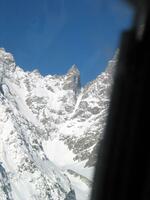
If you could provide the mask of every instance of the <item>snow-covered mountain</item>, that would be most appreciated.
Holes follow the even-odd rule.
[[[80,80],[80,72],[74,64],[67,74],[61,76],[55,75],[42,76],[37,70],[30,72],[26,72],[21,68],[16,65],[12,55],[1,48],[0,51],[0,200],[47,200],[87,200],[90,193],[90,189],[92,184],[92,176],[96,159],[98,142],[102,140],[108,108],[111,89],[114,66],[116,62],[116,57],[110,61],[106,70],[94,80],[81,89]]]

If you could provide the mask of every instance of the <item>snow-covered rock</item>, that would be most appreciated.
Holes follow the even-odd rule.
[[[50,76],[52,75],[42,76],[36,69],[32,72],[26,72],[21,68],[16,65],[13,56],[1,48],[0,51],[0,200],[32,200],[36,199],[41,200],[45,199],[58,200],[75,200],[74,188],[78,200],[87,200],[90,192],[93,171],[96,159],[98,143],[102,140],[104,130],[112,84],[114,67],[116,63],[116,56],[109,64],[105,71],[94,80],[81,89],[80,80],[80,73],[76,65],[73,65],[66,75],[58,76],[59,75]]]

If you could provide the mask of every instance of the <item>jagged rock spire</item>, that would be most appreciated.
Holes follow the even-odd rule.
[[[80,72],[77,66],[78,65],[73,64],[75,65],[71,65],[73,66],[69,69],[67,74],[74,75],[79,75],[80,77]]]
[[[66,74],[66,79],[63,89],[67,90],[71,89],[74,90],[74,91],[77,95],[78,93],[79,92],[81,87],[80,80],[80,71],[79,71],[77,66],[74,64],[68,71],[67,76]]]

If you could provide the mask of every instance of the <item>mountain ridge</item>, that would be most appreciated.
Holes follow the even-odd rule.
[[[102,140],[110,97],[113,79],[113,71],[116,64],[116,57],[110,62],[105,72],[104,72],[84,87],[81,87],[80,80],[80,73],[75,64],[70,68],[66,74],[62,75],[51,75],[43,76],[36,70],[30,72],[26,72],[21,68],[16,65],[13,56],[0,47],[0,113],[2,113],[0,120],[0,138],[2,141],[0,152],[0,161],[6,172],[9,171],[13,174],[19,175],[28,195],[28,200],[32,200],[35,198],[39,200],[44,197],[44,199],[61,200],[86,200],[90,194],[90,187],[80,180],[80,177],[84,177],[91,181],[96,159],[98,143]],[[22,191],[18,194],[14,188],[19,186],[14,185],[11,194],[13,200],[19,200]],[[10,169],[10,164],[6,158],[8,156],[12,161],[12,156],[16,158],[15,168]],[[33,179],[31,182],[24,177],[27,172]],[[40,184],[45,186],[42,191],[34,187]],[[11,155],[7,155],[9,151],[5,150],[5,146],[12,151]],[[28,187],[32,181],[31,187],[35,189],[31,192]],[[68,170],[75,172],[72,175],[68,174]],[[9,177],[10,187],[13,180]],[[34,176],[38,172],[41,176]],[[74,185],[75,193],[71,185]],[[74,174],[79,174],[75,178]],[[53,182],[49,179],[53,177]]]

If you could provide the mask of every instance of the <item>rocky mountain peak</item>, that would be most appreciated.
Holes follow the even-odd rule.
[[[13,55],[11,53],[5,52],[7,51],[3,48],[0,48],[0,58],[1,60],[5,60],[5,62],[10,63],[14,63],[15,62],[14,59]]]
[[[10,53],[6,52],[4,48],[0,48],[0,82],[2,82],[2,80],[5,76],[9,77],[11,73],[15,71],[16,67],[15,61],[13,55]]]
[[[118,61],[119,53],[119,49],[117,49],[112,59],[112,61],[111,59],[108,63],[108,67],[107,65],[106,70],[105,72],[108,73],[112,78],[115,72],[115,68],[116,64]]]
[[[0,53],[6,50],[2,47],[0,49]]]
[[[69,69],[67,74],[69,75],[76,76],[80,76],[80,72],[77,66],[78,65],[73,64],[75,65],[71,65],[73,66]]]
[[[70,89],[74,91],[76,95],[78,92],[79,94],[80,87],[81,89],[80,78],[80,71],[79,71],[77,66],[74,64],[69,70],[66,76],[66,78],[63,89],[67,90],[71,90]]]

